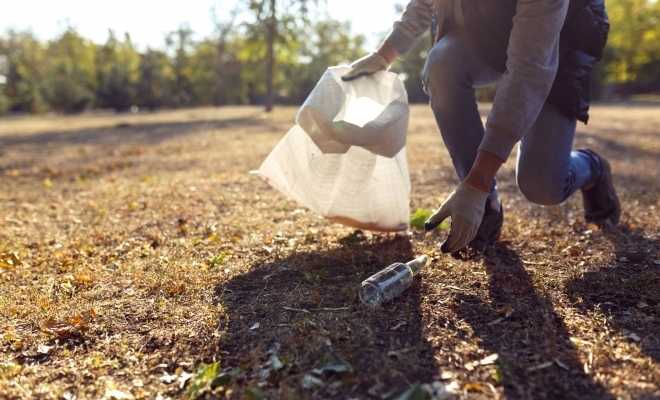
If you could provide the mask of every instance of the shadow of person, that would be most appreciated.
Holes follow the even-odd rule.
[[[253,264],[249,271],[217,285],[217,302],[225,308],[228,317],[220,322],[222,368],[238,368],[242,371],[234,382],[233,389],[239,392],[258,387],[270,398],[390,398],[402,392],[415,382],[430,382],[437,370],[431,346],[422,336],[422,316],[420,310],[420,281],[415,279],[411,287],[393,301],[377,308],[368,308],[360,302],[357,291],[360,282],[379,270],[396,261],[405,262],[413,258],[413,249],[408,238],[375,236],[371,239],[322,252],[294,252],[280,259],[274,250],[267,262]]]
[[[491,250],[484,263],[488,277],[487,303],[482,298],[472,295],[456,295],[452,307],[458,316],[469,324],[485,350],[499,355],[493,379],[504,386],[504,395],[508,398],[538,399],[542,398],[555,399],[604,399],[613,398],[604,388],[585,373],[583,363],[575,351],[563,320],[554,310],[551,300],[535,288],[535,283],[518,255],[499,242]],[[478,368],[478,362],[473,362],[465,368]]]
[[[643,355],[651,357],[656,363],[660,361],[660,238],[657,234],[645,234],[642,230],[622,228],[606,233],[607,237],[615,247],[615,256],[607,264],[592,272],[587,272],[578,278],[568,281],[565,286],[565,292],[577,309],[585,315],[597,313],[605,318],[608,329],[628,337],[629,342],[637,345]],[[647,370],[641,380],[649,380],[653,382],[660,382],[660,370],[657,366],[649,368],[644,367],[645,361],[635,367],[637,371]],[[627,354],[633,363],[639,357],[634,354]],[[655,396],[660,395],[660,388],[655,385]],[[621,353],[618,362],[627,355]],[[641,398],[646,395],[640,392]],[[650,388],[654,387],[647,382]],[[638,375],[635,380],[640,380]]]

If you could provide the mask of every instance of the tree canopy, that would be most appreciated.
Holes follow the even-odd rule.
[[[89,108],[107,108],[122,112],[134,106],[151,109],[233,104],[301,104],[328,66],[346,64],[373,50],[365,48],[366,38],[353,34],[349,24],[321,17],[315,0],[243,0],[227,20],[215,20],[216,34],[200,39],[188,25],[181,25],[165,36],[162,47],[138,50],[128,34],[119,37],[111,30],[105,43],[96,44],[82,36],[72,27],[68,27],[52,40],[41,42],[29,31],[10,30],[0,35],[0,112],[13,111],[36,113],[50,110],[65,113],[77,113]],[[660,1],[640,0],[607,0],[611,29],[605,56],[594,75],[595,93],[603,95],[627,95],[640,92],[660,92]],[[396,62],[391,69],[404,77],[411,102],[427,102],[421,83],[421,74],[430,44],[428,36],[416,46],[403,62]],[[384,29],[390,23],[383,20]]]

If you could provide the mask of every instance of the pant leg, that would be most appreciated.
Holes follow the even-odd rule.
[[[587,187],[595,182],[600,173],[600,164],[588,153],[580,150],[572,151],[573,142],[576,130],[576,120],[567,118],[561,114],[558,108],[546,103],[543,107],[539,116],[519,144],[516,171],[517,185],[524,196],[532,202],[543,205],[555,205],[563,202],[572,194],[579,189]]]
[[[443,37],[432,49],[427,56],[423,77],[425,91],[430,96],[430,103],[444,142],[450,155],[459,180],[463,181],[467,176],[475,161],[478,149],[484,135],[484,128],[478,108],[473,88],[492,85],[500,79],[501,74],[491,68],[473,51],[468,41],[465,29],[457,27]]]

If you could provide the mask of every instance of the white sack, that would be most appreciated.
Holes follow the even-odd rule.
[[[260,175],[270,184],[287,196],[328,219],[355,228],[379,231],[402,231],[409,228],[410,182],[405,147],[409,109],[405,89],[396,74],[385,72],[343,83],[340,77],[349,67],[334,67],[328,69],[299,111],[296,124],[281,140],[259,168]]]
[[[347,82],[341,81],[341,76],[348,71],[351,67],[331,67],[326,71],[304,103],[298,113],[296,121],[324,153],[346,153],[351,146],[360,146],[376,154],[392,158],[405,146],[409,115],[406,89],[396,74],[382,71]]]

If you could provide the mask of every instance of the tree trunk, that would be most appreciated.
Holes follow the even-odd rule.
[[[216,87],[215,100],[215,106],[219,106],[224,105],[223,80],[223,57],[224,49],[225,51],[224,39],[225,38],[221,37],[217,48],[218,52],[218,56],[217,63],[215,71],[215,83]]]
[[[271,6],[271,16],[269,20],[267,38],[267,58],[266,81],[267,88],[266,99],[266,104],[265,111],[268,112],[272,111],[274,100],[274,81],[275,61],[274,46],[277,33],[276,10],[275,8],[276,4],[276,0],[270,0]]]

